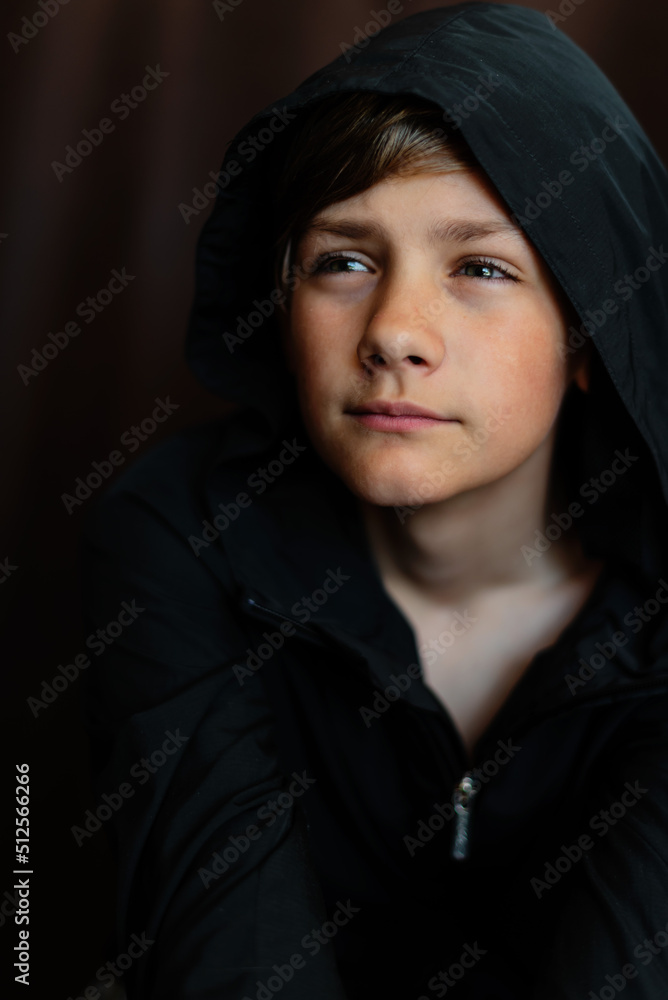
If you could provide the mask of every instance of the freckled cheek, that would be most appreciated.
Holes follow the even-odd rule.
[[[557,349],[558,337],[551,325],[526,322],[520,329],[517,325],[497,329],[497,337],[487,339],[483,350],[476,350],[471,372],[481,392],[483,404],[501,406],[512,415],[511,420],[519,429],[524,421],[544,422],[551,420],[561,401],[565,385],[565,367]]]
[[[291,314],[290,330],[291,350],[301,409],[308,426],[313,432],[323,431],[328,427],[334,414],[339,412],[340,405],[350,381],[350,376],[345,377],[346,370],[345,353],[347,349],[339,327],[321,310],[298,309]]]
[[[353,331],[343,323],[337,310],[320,306],[316,308],[305,303],[300,303],[292,310],[289,333],[298,381],[309,392],[324,392],[343,377],[346,367],[350,368],[350,359],[355,357],[355,344],[352,338]]]

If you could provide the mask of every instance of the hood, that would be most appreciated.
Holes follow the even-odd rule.
[[[570,455],[574,486],[607,473],[618,452],[633,461],[633,472],[611,490],[615,516],[603,523],[601,503],[590,527],[597,548],[620,550],[654,577],[665,569],[665,505],[668,495],[668,394],[663,387],[668,364],[667,312],[668,278],[668,188],[666,172],[639,123],[602,72],[546,15],[511,4],[466,3],[415,13],[342,50],[342,55],[309,77],[295,90],[255,115],[229,144],[218,179],[215,204],[198,240],[195,295],[187,341],[187,361],[202,384],[226,399],[240,403],[255,433],[242,435],[231,451],[266,447],[294,417],[297,405],[292,380],[283,362],[272,300],[272,186],[304,110],[326,97],[355,90],[414,95],[436,103],[460,131],[515,219],[546,262],[581,320],[569,330],[574,348],[591,336],[600,372],[576,414],[570,442],[578,441],[578,455]]]

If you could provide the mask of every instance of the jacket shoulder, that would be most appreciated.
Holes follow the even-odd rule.
[[[215,603],[219,600],[221,582],[232,586],[232,577],[222,548],[211,549],[201,560],[188,539],[201,535],[203,522],[207,516],[205,506],[205,484],[211,465],[215,462],[224,496],[226,473],[224,456],[217,462],[225,436],[226,422],[222,420],[181,431],[152,448],[119,476],[89,507],[83,522],[81,549],[84,566],[84,582],[92,571],[99,572],[102,563],[119,566],[123,564],[171,595],[187,594],[194,603]]]
[[[182,430],[150,448],[119,475],[99,496],[90,507],[84,524],[87,530],[101,513],[105,513],[118,505],[121,497],[133,496],[160,509],[167,509],[170,500],[184,502],[194,491],[195,486],[223,441],[225,430],[225,421],[218,421]]]

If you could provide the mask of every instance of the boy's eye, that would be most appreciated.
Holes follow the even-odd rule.
[[[464,276],[473,278],[497,280],[503,279],[518,280],[507,271],[490,261],[479,260],[464,263],[461,267],[461,272]]]
[[[350,273],[367,270],[366,266],[360,261],[355,258],[338,255],[324,256],[317,259],[312,273]]]

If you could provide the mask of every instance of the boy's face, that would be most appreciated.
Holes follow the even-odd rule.
[[[574,375],[583,387],[586,380],[582,359],[562,351],[567,342],[567,325],[554,278],[521,230],[513,226],[504,206],[483,174],[469,170],[388,178],[356,196],[331,205],[315,218],[295,249],[296,274],[308,274],[296,283],[282,334],[289,365],[294,374],[304,422],[315,449],[354,494],[370,503],[386,506],[437,502],[501,479],[527,463],[546,470],[545,454],[551,447],[560,404]],[[431,410],[433,418],[378,414],[379,403]],[[314,271],[314,258],[328,256]]]

